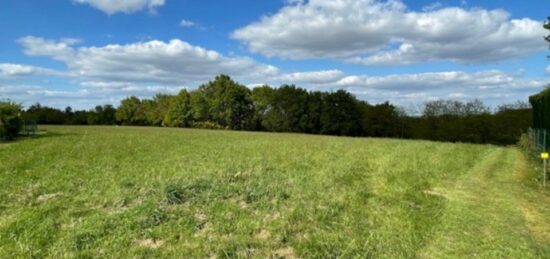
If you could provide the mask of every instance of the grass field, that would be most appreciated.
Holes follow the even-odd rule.
[[[267,257],[300,258],[354,257],[391,258],[550,258],[550,193],[540,189],[524,156],[517,149],[492,146],[378,139],[178,129],[113,127],[44,127],[46,135],[0,144],[0,257],[82,257],[172,257],[263,258]]]

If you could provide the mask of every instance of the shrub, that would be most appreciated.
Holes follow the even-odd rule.
[[[520,149],[521,150],[529,154],[532,154],[536,152],[536,147],[533,146],[529,137],[528,134],[524,133],[520,136],[520,138],[517,144]]]
[[[23,124],[23,121],[21,115],[21,109],[22,109],[21,105],[10,101],[0,101],[0,138],[8,139],[12,139],[16,137],[21,129]]]

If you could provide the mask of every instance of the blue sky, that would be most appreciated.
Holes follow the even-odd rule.
[[[8,98],[28,106],[36,102],[61,108],[67,106],[83,109],[106,103],[118,104],[119,99],[132,95],[150,97],[157,93],[174,93],[183,88],[192,89],[221,73],[228,74],[243,84],[252,87],[262,84],[276,86],[287,83],[313,90],[328,90],[345,89],[372,103],[388,100],[401,106],[414,106],[433,99],[480,99],[491,105],[522,101],[548,84],[550,71],[542,24],[550,13],[542,0],[522,2],[516,1],[442,1],[312,0],[308,1],[268,0],[264,1],[250,0],[57,0],[53,1],[19,0],[2,2],[0,10],[0,99]]]

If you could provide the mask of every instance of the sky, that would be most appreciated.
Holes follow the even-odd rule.
[[[519,1],[413,0],[160,0],[18,0],[0,2],[0,99],[9,99],[27,106],[38,103],[59,108],[88,109],[101,104],[117,105],[121,99],[130,96],[149,98],[158,93],[176,93],[183,88],[192,90],[221,74],[227,74],[240,83],[251,88],[265,84],[275,87],[291,83],[310,90],[332,91],[343,89],[372,104],[387,101],[405,107],[414,107],[431,100],[448,99],[465,101],[479,99],[492,106],[524,101],[550,83],[549,45],[542,39],[547,32],[541,27],[550,14],[549,2],[541,0]]]

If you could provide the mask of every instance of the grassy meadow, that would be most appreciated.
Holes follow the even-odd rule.
[[[540,189],[535,180],[535,174],[520,151],[512,147],[364,138],[347,138],[305,135],[159,128],[42,126],[46,134],[0,144],[0,258],[28,257],[67,258],[80,257],[143,258],[166,257],[193,258],[462,258],[550,258],[550,193]]]

